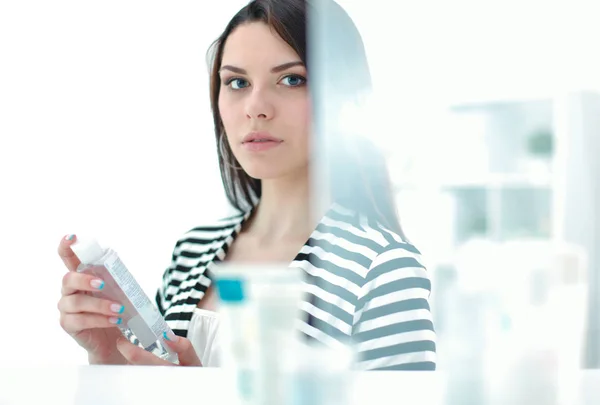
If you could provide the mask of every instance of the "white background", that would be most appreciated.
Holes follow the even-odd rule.
[[[0,342],[5,349],[1,360],[5,364],[85,363],[86,355],[60,330],[56,306],[64,269],[55,252],[59,241],[67,233],[95,235],[100,241],[117,249],[146,292],[153,297],[178,235],[192,227],[223,215],[227,210],[218,174],[212,120],[209,109],[206,50],[244,1],[179,1],[175,2],[103,1],[0,1],[0,228],[2,332]],[[415,128],[426,123],[427,110],[454,100],[547,94],[568,89],[600,89],[599,29],[591,3],[522,1],[516,2],[432,2],[340,0],[360,26],[371,61],[376,89],[389,102],[390,121],[384,124]]]

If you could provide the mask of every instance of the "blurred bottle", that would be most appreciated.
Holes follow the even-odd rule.
[[[284,266],[219,264],[213,269],[219,301],[218,305],[221,321],[222,366],[232,380],[244,405],[313,405],[328,404],[345,405],[349,399],[350,386],[349,382],[352,357],[350,350],[341,345],[339,349],[329,348],[317,342],[309,340],[299,331],[300,308],[304,291],[301,269],[288,268]]]

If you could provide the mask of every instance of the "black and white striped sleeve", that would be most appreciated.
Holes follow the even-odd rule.
[[[155,302],[158,309],[162,316],[164,316],[167,308],[167,304],[165,299],[166,295],[166,289],[168,285],[168,277],[170,269],[169,266],[163,274],[162,280],[161,284],[157,290],[155,297]]]
[[[421,263],[419,252],[410,245],[401,243],[391,243],[372,261],[357,303],[353,328],[353,340],[356,344],[358,368],[362,370],[436,370],[436,339],[429,302],[431,287],[430,279],[425,268]]]
[[[177,248],[181,242],[178,241],[175,245],[172,252],[171,261],[168,267],[164,271],[162,276],[161,283],[155,295],[155,303],[160,313],[164,316],[166,311],[169,306],[170,298],[167,293],[172,278],[171,276],[174,268],[175,268],[177,260]]]

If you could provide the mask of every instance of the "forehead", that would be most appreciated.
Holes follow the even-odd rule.
[[[229,64],[241,67],[248,67],[248,65],[265,65],[269,68],[275,65],[288,62],[299,59],[299,57],[292,47],[286,42],[269,26],[261,22],[254,22],[241,25],[232,32],[226,41],[224,46],[222,64]]]

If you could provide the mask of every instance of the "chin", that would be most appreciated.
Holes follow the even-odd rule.
[[[285,172],[272,167],[266,168],[268,167],[260,167],[252,166],[250,167],[244,167],[244,171],[251,177],[255,179],[262,180],[276,179],[283,176]]]
[[[285,167],[279,166],[272,164],[268,165],[262,164],[248,164],[243,167],[245,172],[251,177],[255,179],[262,180],[269,180],[287,177],[295,173],[299,173],[299,168],[295,167]]]

